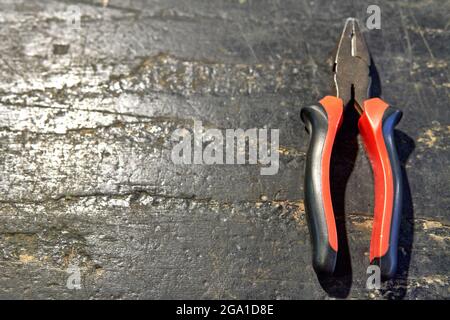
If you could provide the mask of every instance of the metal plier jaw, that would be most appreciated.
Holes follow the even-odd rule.
[[[362,113],[363,103],[369,96],[371,80],[370,69],[370,54],[360,30],[357,20],[353,18],[348,18],[337,46],[333,67],[334,93],[335,96],[342,99],[345,106],[353,102],[359,113]]]
[[[394,139],[394,128],[401,118],[402,113],[379,98],[370,96],[372,82],[371,71],[371,58],[356,19],[348,18],[337,46],[333,68],[333,96],[327,96],[320,100],[320,105],[304,107],[301,112],[301,116],[310,135],[310,141],[306,161],[304,190],[305,194],[305,208],[308,218],[313,247],[313,265],[318,273],[332,274],[335,268],[338,249],[338,238],[330,188],[330,162],[334,141],[342,122],[344,107],[354,105],[360,114],[358,125],[372,168],[375,186],[374,207],[374,217],[370,250],[370,263],[379,265],[383,278],[391,278],[395,276],[397,267],[397,251],[399,230],[402,207],[402,175]]]

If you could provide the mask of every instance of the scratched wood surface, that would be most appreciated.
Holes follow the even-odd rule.
[[[123,298],[238,298],[301,299],[353,298],[387,299],[449,299],[449,292],[450,117],[449,113],[450,3],[444,0],[376,1],[381,9],[381,29],[364,32],[381,78],[383,98],[405,112],[395,136],[403,168],[405,194],[399,254],[400,262],[397,280],[384,283],[380,291],[365,290],[373,204],[373,184],[370,167],[351,122],[340,136],[332,158],[333,198],[338,218],[341,253],[337,276],[331,279],[317,278],[311,266],[309,237],[303,205],[303,171],[308,138],[299,116],[300,108],[330,93],[329,58],[347,15],[365,19],[367,6],[374,1],[159,0],[151,1],[26,1],[0,1],[0,298]],[[259,165],[174,165],[169,158],[173,145],[171,134],[176,128],[192,128],[194,119],[211,128],[280,128],[280,167],[277,176],[261,176]],[[71,264],[80,267],[81,289],[73,291],[66,286]],[[80,11],[79,29],[68,23],[68,12]]]

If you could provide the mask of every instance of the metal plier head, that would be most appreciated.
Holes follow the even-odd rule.
[[[359,113],[363,113],[363,103],[369,96],[371,82],[370,71],[371,60],[369,51],[360,30],[357,19],[353,18],[348,18],[337,46],[333,67],[335,96],[342,99],[345,106],[353,102]]]

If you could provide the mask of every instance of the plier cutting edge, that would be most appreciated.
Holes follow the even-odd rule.
[[[317,273],[333,274],[335,268],[338,249],[338,241],[330,188],[330,161],[334,140],[342,122],[344,107],[354,106],[360,115],[358,125],[361,136],[372,167],[375,187],[374,208],[374,217],[370,250],[370,263],[378,265],[384,278],[391,278],[395,276],[397,265],[397,249],[402,208],[402,174],[394,140],[394,128],[402,116],[401,111],[391,107],[379,97],[373,97],[371,87],[373,81],[372,60],[356,19],[348,18],[338,44],[333,67],[334,81],[334,95],[322,98],[319,105],[304,107],[301,111],[301,117],[310,135],[310,142],[307,154],[305,176],[305,209],[307,214],[313,247],[313,265]]]

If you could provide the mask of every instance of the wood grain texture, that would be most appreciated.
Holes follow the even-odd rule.
[[[381,291],[373,292],[365,289],[373,205],[373,183],[369,164],[352,124],[339,138],[332,166],[335,208],[338,213],[344,253],[338,278],[318,280],[311,266],[309,234],[305,222],[303,203],[303,171],[308,138],[299,115],[301,106],[315,103],[330,91],[329,58],[347,15],[365,19],[368,1],[197,1],[191,0],[109,1],[105,8],[100,1],[33,1],[0,2],[0,298],[319,298],[422,298],[449,298],[449,252],[450,160],[449,59],[448,1],[378,1],[382,11],[382,29],[364,32],[381,79],[383,99],[404,112],[396,137],[404,173],[406,191],[400,248],[400,268],[398,280],[385,283]],[[207,128],[280,128],[280,167],[277,176],[261,176],[259,165],[175,165],[171,162],[172,132],[178,128],[192,129],[194,120],[201,120]],[[82,290],[69,290],[66,286],[68,264],[75,264],[81,266]],[[76,5],[82,14],[79,31],[69,27],[64,14],[70,5]]]

